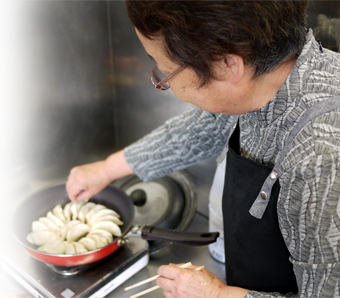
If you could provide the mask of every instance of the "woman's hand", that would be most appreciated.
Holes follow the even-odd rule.
[[[111,181],[105,169],[105,161],[101,161],[74,167],[70,172],[66,185],[66,189],[69,197],[71,201],[79,201],[89,199],[94,195],[98,193],[106,187]]]
[[[111,155],[104,161],[100,161],[75,167],[71,170],[66,185],[66,190],[71,201],[79,201],[89,199],[93,196],[101,191],[113,181],[126,175],[133,174],[133,171],[127,163],[124,156],[123,150]]]
[[[179,265],[170,264],[159,267],[158,272],[159,276],[156,282],[163,289],[163,293],[166,298],[182,298],[186,297],[209,298],[224,298],[231,297],[235,298],[240,297],[244,297],[248,291],[240,288],[227,286],[211,272],[205,269],[195,270],[198,266],[190,266],[189,268],[183,269],[178,267]]]

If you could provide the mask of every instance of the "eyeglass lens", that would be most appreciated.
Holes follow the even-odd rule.
[[[152,73],[151,79],[154,85],[158,85],[162,80],[164,80],[165,75],[157,68],[155,68]],[[169,83],[167,81],[163,86],[162,84],[162,88],[166,89],[170,87]]]

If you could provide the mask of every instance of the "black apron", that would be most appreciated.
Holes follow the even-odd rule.
[[[273,169],[245,158],[239,155],[239,129],[238,125],[229,140],[229,148],[227,156],[224,190],[222,204],[224,223],[225,256],[226,276],[227,285],[240,287],[251,290],[267,292],[279,292],[283,294],[290,292],[297,293],[298,289],[292,263],[288,260],[290,255],[279,228],[277,212],[277,203],[280,187],[278,179],[280,175],[280,166],[286,151],[302,128],[314,118],[331,111],[340,108],[340,98],[331,98],[315,104],[304,113],[287,138],[284,146],[277,159]]]
[[[254,218],[249,211],[262,186],[272,169],[252,161],[239,155],[239,125],[235,130],[229,141],[229,150],[227,156],[223,205],[226,273],[227,284],[257,291],[286,293],[298,291],[292,265],[289,260],[289,252],[285,244],[279,228],[276,206],[280,187],[277,179],[273,187],[270,200],[265,213],[261,219]]]

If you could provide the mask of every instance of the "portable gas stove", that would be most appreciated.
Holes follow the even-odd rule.
[[[19,244],[13,247],[2,255],[0,259],[3,267],[7,272],[29,292],[36,298],[45,298],[49,297],[72,298],[80,297],[95,298],[102,298],[115,289],[147,265],[149,261],[148,245],[147,241],[137,237],[130,237],[126,243],[111,255],[97,262],[87,265],[72,267],[64,267],[49,265],[41,262],[28,255]]]

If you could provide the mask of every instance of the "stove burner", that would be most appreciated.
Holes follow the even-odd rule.
[[[95,264],[95,263],[83,265],[75,266],[58,266],[50,264],[45,263],[45,265],[51,269],[53,271],[61,275],[66,276],[70,276],[75,275],[89,268]]]
[[[97,266],[98,265],[108,262],[108,260],[115,258],[115,256],[118,256],[123,253],[124,249],[124,247],[122,246],[112,254],[103,259],[97,261],[92,263],[82,265],[74,266],[59,266],[51,264],[45,263],[44,264],[48,267],[54,272],[61,275],[66,276],[72,276],[80,273],[81,272],[85,272],[92,268]]]
[[[0,265],[18,282],[30,293],[35,297],[46,297],[55,298],[66,297],[79,298],[83,297],[92,298],[101,298],[106,296],[147,265],[149,260],[148,247],[148,242],[138,237],[130,237],[126,244],[114,253],[103,259],[93,263],[79,266],[57,266],[44,263],[32,258],[29,254],[23,253],[23,248],[17,245],[15,241],[13,247],[8,248],[4,253],[0,255]]]

